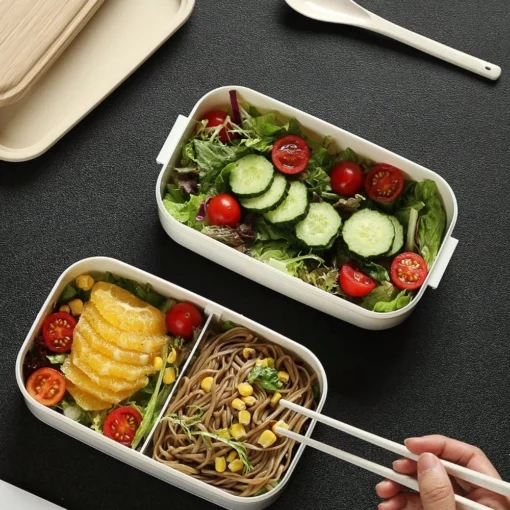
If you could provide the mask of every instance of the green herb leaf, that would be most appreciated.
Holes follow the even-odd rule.
[[[278,379],[278,374],[276,369],[268,366],[255,366],[251,371],[248,376],[248,381],[251,383],[256,383],[262,388],[268,391],[275,391],[280,388],[281,388],[282,384]]]
[[[236,451],[240,460],[243,463],[244,467],[243,473],[247,473],[253,469],[253,466],[249,460],[247,450],[245,444],[241,442],[229,439],[224,438],[214,433],[203,431],[192,432],[192,435],[198,435],[204,438],[210,438],[223,443],[227,445]]]
[[[78,295],[78,291],[77,290],[74,286],[73,284],[69,283],[63,290],[59,298],[59,304],[66,304],[73,299]]]
[[[230,321],[224,321],[221,326],[221,330],[223,331],[227,331],[237,326],[234,322]]]
[[[388,272],[384,267],[374,262],[365,260],[359,259],[359,263],[361,271],[365,273],[372,278],[378,281],[385,281],[385,280],[389,281],[390,279]]]
[[[56,354],[54,355],[48,355],[46,356],[48,360],[49,360],[51,364],[62,364],[68,356],[68,354]]]

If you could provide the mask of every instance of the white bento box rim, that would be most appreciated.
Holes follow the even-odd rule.
[[[187,229],[189,235],[200,235],[205,243],[210,243],[211,249],[221,251],[227,257],[241,257],[246,264],[251,264],[258,269],[263,266],[265,271],[269,271],[286,286],[293,286],[300,289],[306,288],[306,292],[318,299],[330,302],[333,299],[338,301],[337,305],[357,314],[368,318],[382,321],[400,317],[409,313],[418,303],[428,286],[434,289],[438,286],[458,243],[457,239],[452,237],[458,214],[458,207],[455,195],[449,184],[440,175],[405,158],[360,137],[300,110],[256,91],[242,86],[223,86],[210,91],[198,100],[188,117],[179,115],[157,158],[157,162],[163,166],[156,183],[156,198],[160,215],[169,224],[176,228]],[[259,107],[263,110],[273,110],[284,111],[293,110],[288,113],[300,119],[306,119],[328,128],[333,128],[343,134],[361,142],[375,151],[385,154],[389,160],[403,168],[411,166],[425,173],[433,175],[433,180],[450,195],[452,203],[451,217],[441,247],[422,287],[407,306],[397,311],[380,313],[365,309],[360,306],[327,293],[281,271],[248,256],[200,233],[174,219],[164,206],[163,201],[166,186],[167,168],[172,157],[176,150],[180,151],[183,141],[183,137],[203,104],[212,96],[223,93],[225,97],[224,105],[228,103],[228,93],[231,89],[238,91],[241,97],[245,94],[256,97],[262,101],[272,103],[270,108]],[[340,140],[336,140],[341,147],[345,147]]]
[[[37,402],[26,390],[23,378],[23,365],[24,359],[41,327],[45,318],[52,309],[63,287],[79,274],[90,271],[99,272],[109,271],[114,274],[151,284],[154,290],[168,296],[194,303],[205,311],[242,325],[294,353],[311,367],[317,375],[321,390],[321,396],[317,406],[317,412],[321,412],[327,396],[328,386],[326,375],[322,364],[312,351],[298,343],[252,320],[210,300],[156,276],[116,259],[105,257],[91,257],[79,261],[71,265],[61,274],[44,303],[22,345],[17,356],[15,371],[17,384],[31,412],[42,421],[87,444],[154,476],[225,508],[254,510],[263,508],[278,498],[293,472],[304,450],[304,445],[295,445],[292,462],[277,487],[263,495],[248,498],[229,494],[229,493],[162,464],[144,454],[121,445],[90,429]],[[310,436],[316,424],[315,420],[310,420],[305,436]],[[170,476],[174,481],[169,480]]]

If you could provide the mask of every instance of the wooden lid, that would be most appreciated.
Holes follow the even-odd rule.
[[[5,106],[21,98],[52,64],[80,31],[105,0],[0,0],[0,106]]]

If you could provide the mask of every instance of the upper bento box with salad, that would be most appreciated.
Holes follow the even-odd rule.
[[[457,203],[451,188],[439,175],[334,126],[254,91],[240,87],[224,87],[210,92],[199,101],[188,118],[179,117],[158,158],[164,167],[159,177],[156,191],[160,218],[167,233],[178,242],[223,265],[278,291],[332,315],[369,329],[387,329],[405,319],[420,299],[426,287],[438,285],[457,243],[451,236],[457,216]]]
[[[40,312],[19,353],[16,366],[17,382],[30,410],[43,421],[66,433],[148,473],[227,508],[257,510],[273,503],[287,482],[304,448],[277,433],[278,426],[309,436],[315,423],[278,404],[282,398],[320,412],[326,398],[327,382],[322,365],[308,349],[246,318],[181,288],[113,259],[97,257],[78,262],[63,273]]]

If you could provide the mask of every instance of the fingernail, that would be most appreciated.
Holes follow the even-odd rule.
[[[384,502],[378,505],[378,510],[386,510],[389,506],[388,502]]]
[[[431,470],[435,469],[439,466],[439,462],[438,458],[434,455],[430,453],[426,453],[421,455],[418,461],[418,470],[422,472]]]
[[[406,446],[408,441],[413,441],[419,439],[415,437],[410,437],[412,438],[408,438],[404,440],[404,443]]]
[[[401,460],[397,460],[392,463],[392,466],[394,469],[398,469],[400,465],[401,466],[402,466],[406,464],[406,462],[407,461],[399,459]]]

